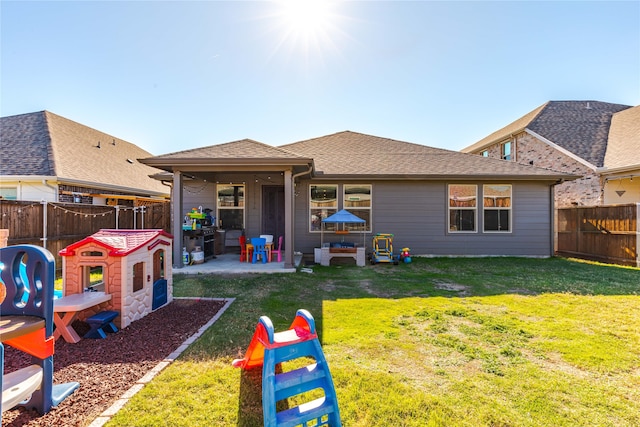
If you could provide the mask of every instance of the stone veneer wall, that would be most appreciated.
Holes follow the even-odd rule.
[[[569,181],[555,186],[555,202],[557,208],[575,205],[588,206],[601,204],[603,196],[603,184],[601,179],[594,170],[546,144],[528,133],[523,132],[516,136],[514,150],[517,162],[522,164],[531,165],[542,168],[584,176],[574,181]],[[490,158],[501,158],[501,143],[486,148]]]

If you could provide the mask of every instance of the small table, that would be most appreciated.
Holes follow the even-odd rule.
[[[80,341],[80,337],[71,325],[76,318],[79,312],[89,308],[111,300],[112,296],[103,292],[82,292],[84,293],[75,294],[67,296],[54,300],[54,311],[53,316],[55,325],[54,336],[56,340],[61,336],[68,342],[72,343],[76,343]]]
[[[246,243],[246,262],[248,263],[253,261],[248,258],[250,258],[248,254],[253,252],[253,245],[250,243]],[[268,262],[271,262],[271,253],[273,246],[273,242],[271,243],[267,243],[265,244],[265,248],[268,254],[267,259]]]

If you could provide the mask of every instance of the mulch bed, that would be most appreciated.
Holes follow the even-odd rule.
[[[137,381],[175,350],[214,316],[224,306],[224,301],[198,300],[175,300],[170,304],[155,311],[114,334],[110,332],[106,339],[82,339],[79,343],[71,344],[62,339],[56,340],[54,359],[54,384],[77,381],[81,385],[76,391],[48,413],[42,416],[35,411],[16,408],[2,413],[2,426],[86,426],[107,409]],[[30,365],[30,356],[5,345],[5,373]],[[83,322],[77,321],[72,325],[81,336],[89,330],[89,326]]]

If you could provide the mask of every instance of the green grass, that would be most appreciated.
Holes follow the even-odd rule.
[[[493,258],[489,259],[416,259],[410,264],[357,267],[314,267],[314,273],[231,276],[175,276],[174,295],[237,298],[227,312],[173,364],[162,372],[110,421],[107,426],[262,426],[260,377],[231,367],[231,360],[243,356],[260,315],[269,315],[277,331],[287,329],[299,307],[311,311],[335,382],[343,426],[640,426],[640,269],[556,259]]]

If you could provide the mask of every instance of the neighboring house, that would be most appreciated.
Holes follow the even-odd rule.
[[[151,154],[135,145],[47,111],[32,113],[0,118],[0,195],[3,199],[83,203],[87,204],[136,206],[150,202],[166,201],[171,193],[168,187],[149,176],[160,171],[136,161],[138,158],[151,156]]]
[[[143,163],[172,173],[173,232],[177,239],[182,239],[182,218],[194,207],[210,208],[219,226],[226,230],[242,230],[249,237],[265,234],[284,235],[285,268],[293,267],[293,251],[311,254],[322,242],[346,240],[360,244],[363,240],[361,233],[345,224],[329,226],[327,231],[321,231],[321,220],[344,208],[365,220],[365,242],[370,245],[372,236],[378,233],[393,233],[395,251],[408,246],[414,255],[495,256],[507,255],[544,257],[553,255],[553,188],[558,182],[575,179],[577,175],[384,138],[347,131],[300,142],[274,147],[248,139],[141,159]],[[174,263],[182,267],[180,243],[174,245]],[[349,235],[335,233],[349,230]]]
[[[640,107],[592,101],[549,101],[508,125],[461,151],[480,155],[582,176],[579,179],[556,186],[555,199],[557,208],[575,205],[586,206],[640,202]]]

